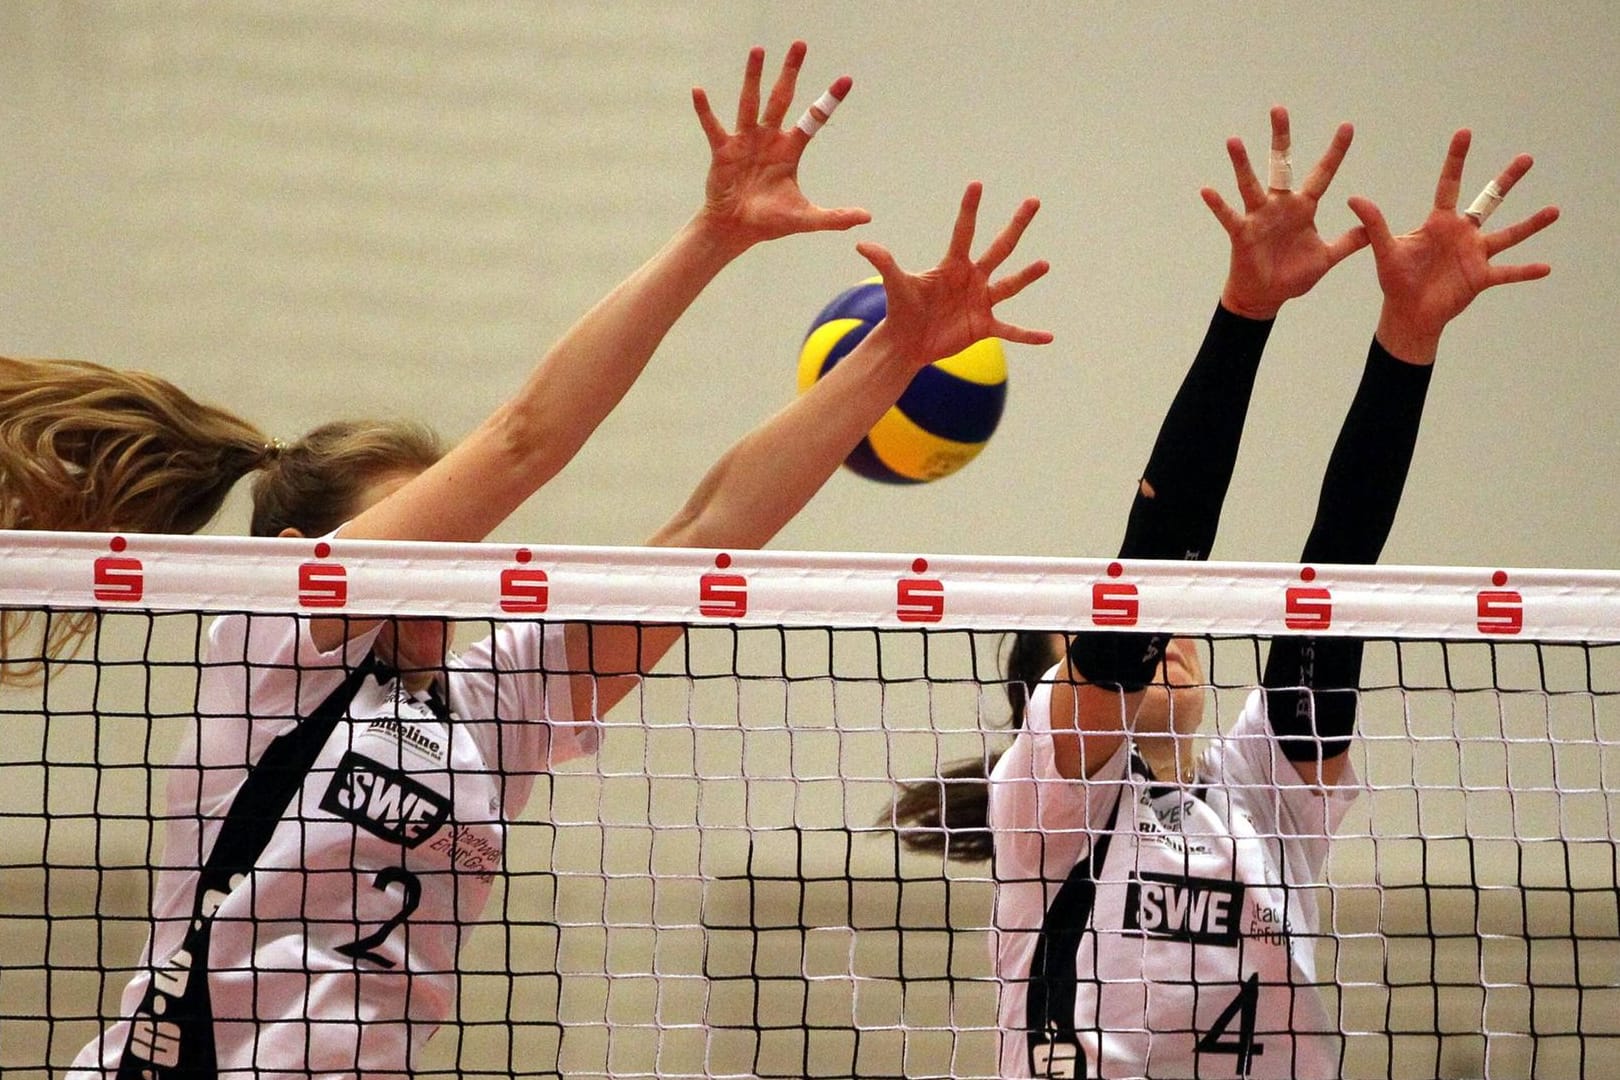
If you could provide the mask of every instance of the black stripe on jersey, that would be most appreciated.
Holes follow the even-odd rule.
[[[426,703],[436,719],[442,722],[450,722],[453,718],[439,682],[436,678],[428,687]]]
[[[403,674],[398,668],[375,660],[372,669],[373,678],[380,686],[400,680],[402,690],[416,702],[427,707],[434,717],[441,722],[448,722],[454,719],[439,678],[435,677],[429,684],[425,694],[419,697],[403,690]]]
[[[116,1072],[117,1080],[173,1080],[216,1076],[217,1060],[207,976],[209,943],[215,910],[241,877],[251,872],[319,754],[364,681],[375,670],[376,660],[369,654],[309,716],[271,742],[258,761],[252,764],[226,815],[199,876],[195,891],[192,923],[179,949],[160,967],[153,968],[151,985],[131,1018],[131,1035]]]
[[[1055,1073],[1049,1068],[1059,1060],[1050,1048],[1055,1044],[1078,1045],[1075,1017],[1078,950],[1091,922],[1097,885],[1095,873],[1103,867],[1126,792],[1122,788],[1106,828],[1094,837],[1091,850],[1071,871],[1045,914],[1031,963],[1026,1002],[1026,1027],[1032,1077],[1059,1075],[1083,1078],[1086,1074],[1085,1057],[1076,1050],[1073,1060],[1073,1072]],[[1047,1047],[1047,1061],[1037,1062],[1037,1049]]]
[[[1161,782],[1145,761],[1133,747],[1130,753],[1129,762],[1131,774],[1148,785],[1148,797],[1154,800],[1181,790],[1177,784]]]
[[[322,703],[293,729],[274,739],[250,770],[231,805],[202,872],[199,891],[212,887],[228,889],[231,876],[251,871],[336,726],[376,662],[369,654]]]

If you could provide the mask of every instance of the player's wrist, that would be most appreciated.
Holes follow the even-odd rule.
[[[1270,321],[1275,319],[1283,303],[1283,300],[1274,300],[1253,294],[1236,285],[1229,280],[1223,289],[1220,299],[1220,305],[1233,315],[1256,321]]]
[[[904,335],[896,334],[886,320],[878,323],[849,356],[848,360],[857,360],[874,378],[885,382],[894,381],[903,386],[931,362],[930,358],[903,340]]]
[[[697,211],[683,229],[683,234],[699,255],[721,267],[740,256],[760,240],[741,227],[735,219],[708,206],[704,206]]]
[[[1436,358],[1443,325],[1435,326],[1430,321],[1414,317],[1398,308],[1386,304],[1381,312],[1375,336],[1379,344],[1394,357],[1406,363],[1422,366],[1432,364]]]

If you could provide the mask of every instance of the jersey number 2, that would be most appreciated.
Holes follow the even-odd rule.
[[[421,884],[417,876],[402,867],[390,866],[379,872],[373,882],[373,887],[384,892],[389,886],[397,883],[403,886],[400,909],[372,933],[347,944],[337,946],[337,951],[358,961],[365,961],[386,968],[394,968],[395,961],[374,951],[399,926],[416,910],[421,898]]]
[[[1235,1070],[1240,1077],[1249,1075],[1252,1064],[1252,1058],[1263,1054],[1263,1044],[1254,1042],[1255,1022],[1259,992],[1258,973],[1254,973],[1246,980],[1237,995],[1217,1018],[1213,1027],[1200,1038],[1197,1047],[1199,1053],[1235,1055]],[[1239,1021],[1235,1040],[1226,1037],[1235,1017]]]

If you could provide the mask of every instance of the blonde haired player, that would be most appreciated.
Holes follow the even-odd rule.
[[[168,790],[164,861],[153,882],[151,939],[122,1000],[122,1017],[78,1055],[76,1076],[409,1076],[424,1043],[455,1008],[457,955],[500,870],[506,820],[522,810],[537,774],[597,747],[597,720],[678,637],[677,629],[508,623],[457,657],[438,621],[226,616],[211,629],[196,718]],[[198,404],[162,380],[79,363],[0,360],[0,524],[10,527],[192,532],[206,522],[235,481],[255,471],[253,533],[268,536],[479,541],[562,467],[631,384],[668,328],[719,269],[758,241],[864,222],[864,211],[818,209],[799,192],[796,167],[812,133],[850,86],[841,78],[801,124],[783,127],[805,48],[795,43],[761,112],[762,49],[750,52],[734,132],[720,124],[700,89],[693,100],[712,153],[704,205],[687,228],[568,331],[511,399],[446,454],[419,428],[364,421],[326,425],[284,448],[229,412]],[[723,456],[652,544],[748,547],[764,543],[808,500],[922,366],[988,335],[1039,345],[1051,335],[1001,322],[993,310],[1046,272],[1041,261],[996,278],[1038,207],[1028,199],[979,257],[971,253],[981,188],[968,185],[944,259],[925,274],[906,274],[879,245],[857,245],[885,280],[890,316],[835,373],[754,430]]]

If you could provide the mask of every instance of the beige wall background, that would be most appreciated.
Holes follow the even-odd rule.
[[[1556,267],[1549,281],[1485,296],[1449,332],[1410,492],[1386,561],[1615,566],[1620,535],[1610,490],[1620,465],[1612,271],[1615,261],[1613,68],[1620,18],[1608,5],[1389,4],[1220,6],[1033,4],[64,4],[23,2],[0,9],[3,36],[4,348],[151,368],[289,435],[336,415],[397,412],[435,421],[452,438],[475,424],[578,313],[653,251],[696,206],[707,156],[686,95],[695,83],[733,101],[745,49],[757,41],[776,58],[796,34],[811,41],[804,99],[840,72],[856,76],[855,93],[806,161],[804,186],[818,201],[866,205],[876,218],[864,231],[916,266],[938,257],[963,183],[984,179],[988,221],[1034,193],[1046,204],[1025,245],[1055,269],[1009,312],[1058,335],[1051,348],[1014,350],[1008,414],[992,445],[969,471],[938,487],[897,491],[842,474],[778,541],[781,547],[1106,555],[1116,545],[1133,478],[1218,294],[1226,241],[1196,194],[1203,183],[1234,193],[1222,141],[1235,133],[1263,151],[1271,102],[1292,108],[1299,158],[1309,160],[1341,119],[1358,124],[1357,140],[1320,216],[1325,229],[1354,223],[1342,200],[1358,191],[1378,201],[1397,230],[1421,221],[1451,131],[1477,129],[1465,187],[1470,195],[1520,150],[1539,159],[1502,216],[1557,202],[1565,220],[1521,250]],[[510,524],[509,535],[558,542],[636,543],[666,518],[724,447],[791,395],[798,340],[822,301],[866,272],[847,234],[794,239],[751,253],[698,302],[642,381],[577,462]],[[1217,556],[1288,560],[1303,540],[1322,462],[1356,380],[1379,303],[1370,255],[1361,253],[1287,311],[1272,341]]]
[[[1399,230],[1422,220],[1450,132],[1475,128],[1465,199],[1520,150],[1538,158],[1500,219],[1557,202],[1565,218],[1520,251],[1555,267],[1551,279],[1486,295],[1448,331],[1407,496],[1385,562],[1620,568],[1620,405],[1614,107],[1620,12],[1606,4],[795,4],[20,3],[0,4],[0,354],[83,357],[158,372],[287,436],[343,414],[413,415],[455,438],[489,411],[569,322],[654,250],[697,206],[707,154],[687,93],[701,83],[729,115],[747,47],[762,43],[773,66],[794,36],[811,42],[800,104],[847,71],[856,90],[806,158],[804,188],[822,204],[864,204],[875,218],[863,231],[916,267],[938,257],[963,184],[984,179],[987,222],[1030,193],[1045,203],[1023,249],[1054,269],[1007,313],[1058,335],[1046,350],[1014,348],[1007,416],[979,461],[946,482],[901,491],[840,474],[778,540],[777,548],[1106,556],[1117,544],[1137,469],[1218,296],[1226,241],[1196,193],[1206,183],[1235,194],[1222,141],[1236,133],[1262,158],[1273,101],[1292,109],[1297,163],[1313,160],[1340,119],[1357,123],[1357,139],[1319,217],[1325,231],[1354,224],[1343,199],[1365,193]],[[938,756],[970,752],[1001,715],[993,695],[845,688],[837,729],[828,688],[714,687],[673,679],[655,684],[601,765],[557,779],[514,842],[513,924],[477,938],[464,1015],[518,1024],[440,1037],[437,1066],[546,1074],[985,1075],[991,1016],[979,935],[929,928],[988,924],[983,885],[836,835],[871,820],[893,774],[924,775]],[[1413,709],[1390,694],[1365,771],[1400,790],[1356,819],[1338,871],[1346,953],[1332,967],[1368,1032],[1415,1008],[1458,1036],[1371,1037],[1351,1072],[1380,1075],[1404,1052],[1422,1073],[1522,1075],[1594,1050],[1527,1040],[1531,1007],[1620,1016],[1613,998],[1519,994],[1530,968],[1620,985],[1614,916],[1600,901],[1613,872],[1616,719],[1601,702],[1460,710],[1451,698]],[[146,825],[71,818],[72,813],[144,812],[160,798],[139,767],[91,772],[76,763],[166,761],[176,722],[111,723],[65,702],[184,700],[178,684],[65,682],[53,721],[7,700],[5,902],[22,945],[1,990],[0,1061],[23,1076],[73,1051],[94,1023],[25,1024],[20,1001],[47,1000],[53,1015],[89,1017],[118,990],[93,969],[133,962],[140,928],[93,918],[144,908],[148,854]],[[595,441],[499,534],[536,543],[635,543],[658,526],[725,447],[791,396],[799,337],[826,298],[867,272],[850,234],[793,238],[750,253],[701,298]],[[1304,540],[1321,468],[1357,378],[1379,304],[1370,254],[1360,253],[1287,310],[1273,335],[1215,557],[1287,561]],[[1547,916],[1567,952],[1521,950],[1528,872],[1480,874],[1539,838],[1578,855],[1544,880],[1599,889],[1597,906]],[[1378,936],[1393,927],[1465,937],[1463,952],[1423,960]],[[734,824],[832,831],[751,852]],[[836,1018],[811,1037],[754,1030],[799,1015]],[[760,859],[813,885],[736,883]],[[1462,989],[1436,1005],[1426,964],[1445,961]],[[1500,846],[1418,840],[1469,828]],[[1491,962],[1469,928],[1507,935]],[[708,720],[755,730],[750,753]],[[750,916],[780,931],[720,931]],[[964,652],[943,669],[990,672]],[[238,506],[217,527],[244,529]]]

